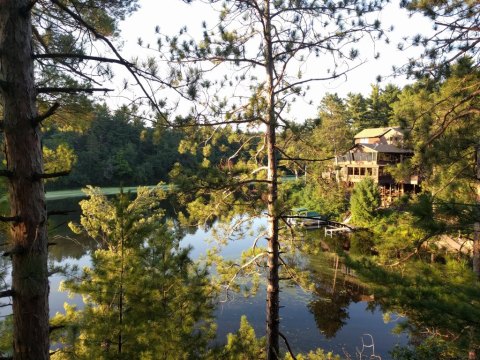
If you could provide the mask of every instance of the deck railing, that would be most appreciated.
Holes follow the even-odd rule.
[[[344,155],[338,156],[336,158],[336,162],[339,163],[363,162],[375,162],[377,159],[377,154],[375,153],[363,153],[359,152],[357,153],[348,153]]]

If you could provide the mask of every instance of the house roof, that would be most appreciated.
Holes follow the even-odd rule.
[[[413,153],[413,151],[411,150],[406,149],[402,149],[392,145],[386,144],[382,144],[376,143],[378,144],[358,144],[355,146],[362,146],[370,149],[376,152],[381,153]]]
[[[367,138],[380,137],[387,133],[388,131],[393,130],[402,131],[400,127],[383,127],[379,128],[368,128],[361,131],[357,134],[355,135],[354,139],[361,138]]]

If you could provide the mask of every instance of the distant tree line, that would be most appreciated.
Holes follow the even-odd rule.
[[[192,150],[193,143],[185,144],[186,134],[184,130],[173,127],[150,126],[136,116],[132,110],[125,108],[113,112],[105,105],[94,105],[90,124],[82,131],[52,127],[46,131],[43,140],[43,149],[46,160],[46,167],[53,170],[71,170],[70,175],[47,183],[47,189],[81,188],[86,185],[105,186],[149,185],[169,180],[169,174],[176,162],[187,168],[195,168],[207,159],[210,163],[219,165],[235,144],[235,140],[227,139],[228,129],[205,151],[198,153]]]
[[[122,108],[113,112],[105,104],[87,105],[89,115],[81,114],[86,120],[77,119],[77,126],[59,126],[57,121],[56,125],[48,126],[43,138],[43,149],[46,162],[46,168],[52,171],[71,170],[69,176],[47,182],[47,189],[51,190],[82,187],[86,185],[107,186],[147,185],[169,180],[169,174],[176,162],[184,168],[197,169],[201,165],[222,166],[228,165],[228,157],[235,152],[245,135],[245,131],[226,126],[214,140],[199,146],[199,142],[206,140],[200,133],[194,136],[184,129],[186,119],[176,119],[179,128],[147,123],[135,114],[135,109]],[[340,151],[349,146],[355,132],[368,127],[389,126],[392,121],[392,103],[398,99],[401,89],[389,84],[383,89],[377,85],[372,85],[372,92],[367,96],[351,93],[343,99],[336,94],[328,94],[320,101],[318,119],[307,121],[298,127],[305,129],[313,127],[315,131],[308,138],[302,137],[302,143],[314,143],[319,152],[329,152]],[[317,139],[319,136],[329,136],[334,138]],[[324,131],[329,127],[333,131]]]

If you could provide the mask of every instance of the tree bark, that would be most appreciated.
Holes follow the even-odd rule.
[[[267,307],[267,327],[266,331],[267,345],[267,360],[275,360],[279,358],[279,245],[279,218],[277,208],[278,189],[277,174],[276,143],[276,123],[273,66],[274,68],[271,30],[270,13],[270,0],[265,0],[264,5],[264,36],[265,58],[267,77],[267,101],[266,138],[268,165],[267,181],[269,181],[268,188],[267,206],[268,214],[268,243],[267,248],[268,252]]]
[[[473,250],[473,270],[477,275],[477,279],[480,279],[480,220],[477,220],[474,224]],[[476,151],[476,171],[477,187],[476,185],[477,195],[476,193],[477,198],[476,201],[480,206],[480,145],[478,145]]]
[[[473,270],[476,274],[477,275],[477,279],[480,279],[480,222],[475,222],[474,225],[473,249]]]
[[[12,261],[12,277],[14,332],[13,359],[49,359],[49,316],[48,297],[49,289],[47,263],[47,242],[46,222],[47,216],[44,191],[42,180],[34,178],[33,174],[43,174],[43,162],[39,126],[34,121],[37,117],[35,85],[31,43],[32,39],[32,23],[27,0],[0,0],[0,85],[0,98],[4,114],[4,134],[7,169],[13,173],[9,178],[9,197],[12,216],[19,217],[19,221],[11,223]]]

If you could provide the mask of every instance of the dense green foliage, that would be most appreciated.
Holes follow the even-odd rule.
[[[122,109],[112,114],[105,106],[96,106],[90,126],[84,132],[64,131],[60,132],[53,128],[45,134],[44,144],[47,148],[68,149],[74,152],[76,160],[74,163],[56,162],[54,167],[58,170],[72,169],[71,175],[50,184],[50,188],[78,188],[88,184],[97,186],[106,185],[125,185],[154,184],[168,179],[168,174],[176,161],[185,162],[194,161],[193,156],[179,154],[178,147],[183,135],[178,131],[147,127],[126,109]],[[64,157],[68,151],[64,151]]]
[[[349,207],[347,194],[348,190],[345,185],[334,181],[329,181],[321,180],[316,182],[311,181],[304,185],[303,181],[297,182],[292,189],[290,199],[292,206],[290,207],[304,207],[317,212],[330,218],[341,221],[343,218]]]
[[[371,126],[402,125],[406,135],[404,146],[415,151],[413,158],[395,167],[391,167],[387,170],[400,181],[411,174],[421,174],[422,190],[418,195],[410,194],[398,199],[388,208],[380,209],[380,196],[376,185],[371,179],[355,184],[349,201],[353,224],[369,228],[350,235],[350,257],[369,259],[351,264],[375,294],[375,298],[384,310],[407,316],[398,331],[408,331],[413,338],[409,347],[397,347],[391,354],[396,359],[465,359],[470,351],[478,351],[477,314],[478,283],[471,269],[471,250],[474,223],[479,219],[478,192],[479,182],[475,177],[476,165],[476,150],[480,136],[478,112],[478,72],[475,61],[461,57],[455,64],[449,64],[447,72],[435,79],[426,77],[401,90],[391,88],[388,105],[383,117],[385,122],[371,122]],[[308,165],[315,171],[308,185],[293,194],[294,205],[310,207],[322,212],[324,199],[333,199],[337,191],[319,176],[325,167]],[[356,117],[368,124],[367,109],[375,103],[375,87],[370,106],[361,96],[350,94],[345,103],[351,114],[350,131],[363,128],[355,124]],[[313,140],[316,128],[321,129],[321,120],[316,123],[306,123],[302,136]],[[338,193],[337,205],[346,200],[347,194]],[[324,130],[325,138],[335,136],[335,132]],[[375,114],[383,113],[378,106]],[[336,99],[337,103],[346,100]]]
[[[8,316],[0,322],[0,356],[5,357],[10,356],[12,352],[13,332],[13,316]]]
[[[227,343],[224,348],[220,358],[227,360],[236,360],[265,359],[264,351],[265,342],[265,338],[257,338],[254,330],[248,322],[246,316],[242,316],[241,318],[239,330],[234,334],[229,334],[227,337]]]
[[[467,262],[448,257],[445,264],[434,264],[417,260],[402,264],[401,267],[382,267],[369,260],[353,265],[361,276],[368,281],[375,295],[376,301],[386,310],[404,316],[398,320],[397,331],[409,331],[413,344],[421,345],[417,350],[408,349],[395,350],[398,359],[411,359],[405,354],[413,354],[418,353],[419,359],[426,359],[427,354],[437,354],[432,358],[445,359],[465,359],[469,350],[478,348],[480,339],[478,321],[480,306],[477,300],[480,295],[480,288]]]
[[[402,1],[409,9],[421,11],[434,19],[452,18],[454,22],[437,24],[459,37],[442,38],[438,32],[432,44],[420,37],[414,42],[427,44],[425,63],[412,62],[407,69],[420,79],[402,90],[393,85],[373,86],[368,96],[350,93],[345,98],[329,93],[320,102],[317,118],[298,125],[280,117],[266,121],[267,100],[264,94],[274,89],[254,76],[247,81],[252,93],[245,102],[230,103],[238,98],[213,95],[209,105],[213,120],[203,120],[202,114],[173,120],[160,117],[150,126],[136,115],[136,109],[123,108],[112,113],[105,105],[96,105],[83,96],[74,99],[69,95],[40,98],[40,109],[45,112],[51,99],[60,102],[63,109],[46,122],[43,149],[47,172],[72,169],[69,177],[49,182],[49,188],[76,188],[88,184],[109,186],[174,182],[178,187],[178,202],[186,208],[179,220],[210,225],[219,217],[240,228],[245,216],[258,216],[270,202],[265,194],[273,180],[266,176],[267,143],[260,127],[268,123],[279,138],[273,145],[281,174],[292,173],[300,176],[300,182],[281,184],[271,212],[280,218],[292,207],[303,206],[340,220],[350,209],[353,223],[369,230],[352,234],[349,260],[361,278],[369,283],[382,309],[406,316],[398,330],[411,332],[412,346],[392,350],[393,359],[464,359],[469,350],[479,350],[479,285],[471,269],[469,252],[448,253],[443,244],[454,237],[468,245],[474,237],[473,225],[480,217],[475,163],[480,139],[478,48],[478,28],[468,23],[478,18],[478,7],[474,1]],[[64,314],[57,314],[51,324],[60,327],[52,334],[60,346],[53,357],[60,359],[121,358],[166,359],[189,358],[263,359],[264,338],[258,339],[244,316],[238,332],[228,336],[225,348],[208,348],[213,335],[212,309],[216,283],[208,279],[206,269],[190,261],[188,250],[179,247],[178,237],[165,224],[158,204],[163,195],[143,188],[132,202],[124,194],[112,202],[90,187],[89,200],[82,202],[82,224],[72,227],[99,242],[90,266],[65,282],[65,288],[83,296],[86,306],[82,311],[66,304]],[[415,151],[414,158],[387,170],[399,181],[412,174],[420,174],[422,193],[401,198],[388,209],[380,209],[380,193],[372,179],[363,180],[351,190],[322,173],[333,168],[331,158],[351,148],[353,135],[364,128],[401,125],[407,137],[404,146]],[[240,65],[276,66],[265,61],[263,51],[244,59],[250,52],[239,32],[228,24],[217,34],[205,32],[199,45],[187,41],[178,47],[178,37],[168,39],[172,55],[180,59],[227,61]],[[346,291],[322,288],[287,254],[281,271],[313,292],[312,311],[336,319],[327,325],[315,320],[327,337],[334,336],[348,316],[345,309],[353,296]],[[248,290],[256,290],[267,253],[255,245],[238,260],[223,261],[213,249],[206,265],[215,263],[220,283],[228,291],[242,289],[235,281],[242,276],[249,276]],[[81,1],[72,2],[96,26],[100,35],[115,35],[116,20],[136,9],[136,1],[122,1],[102,11],[106,1],[95,1],[96,6],[87,6]],[[71,50],[84,55],[83,42],[78,43],[72,34],[44,29],[35,38],[35,49],[45,53]],[[50,59],[39,65],[42,83],[53,86],[92,85],[87,77],[73,78],[55,70],[53,65],[77,67],[81,62]],[[243,74],[189,85],[186,96],[198,100],[200,90],[206,92],[246,82]],[[286,46],[275,59],[288,65],[291,48],[298,45],[298,32],[284,28],[278,41]],[[254,18],[255,8],[244,14],[251,3],[226,1],[221,20],[238,11],[245,22]],[[286,81],[282,74],[274,85],[286,96],[303,97],[303,89]],[[0,354],[9,353],[11,322],[0,322]],[[310,239],[306,247],[343,252],[342,246]],[[330,359],[334,357],[319,350],[296,358],[301,359]],[[282,13],[291,10],[285,1],[272,2]],[[241,237],[243,229],[226,230],[227,238]],[[280,112],[290,104],[283,97],[275,104]],[[60,11],[52,13],[61,22],[71,19]],[[327,305],[319,300],[331,293],[333,301]],[[197,80],[202,77],[193,71],[183,76]],[[333,16],[332,22],[342,24],[342,16]],[[285,241],[282,252],[295,248]],[[330,55],[337,47],[324,45]],[[290,19],[296,30],[299,17]],[[349,37],[343,34],[336,39],[340,43]],[[110,74],[110,69],[99,67],[101,73]],[[291,239],[283,231],[282,240]],[[304,83],[300,71],[297,81]],[[43,2],[38,3],[50,15]]]
[[[455,252],[448,244],[457,242],[462,243],[468,248],[473,238],[473,224],[478,218],[477,192],[478,182],[475,178],[475,151],[480,135],[477,110],[478,73],[469,59],[461,59],[456,65],[450,66],[448,76],[439,81],[425,78],[403,89],[396,102],[392,104],[394,119],[406,129],[406,146],[415,150],[413,159],[389,170],[398,179],[403,179],[406,175],[421,174],[423,192],[415,196],[401,198],[388,209],[377,211],[375,217],[367,216],[370,233],[354,235],[358,241],[370,241],[372,253],[377,254],[368,260],[356,264],[355,268],[375,293],[376,300],[384,309],[406,316],[398,331],[409,331],[412,337],[411,346],[393,349],[392,357],[396,359],[466,359],[469,351],[478,349],[477,321],[479,306],[474,299],[478,298],[478,283],[471,269],[471,258],[466,250]]]
[[[52,127],[46,132],[44,140],[44,153],[47,168],[54,170],[71,170],[70,175],[56,180],[48,184],[48,189],[77,188],[87,184],[96,186],[149,185],[172,179],[179,185],[202,187],[202,183],[207,184],[212,181],[219,183],[232,175],[232,168],[235,163],[243,164],[242,159],[231,156],[238,148],[245,138],[254,137],[251,145],[254,149],[258,141],[256,134],[249,134],[226,127],[211,134],[206,130],[202,131],[172,128],[161,125],[152,127],[147,125],[128,109],[122,108],[113,113],[104,105],[97,105],[92,112],[92,119],[87,129],[82,132],[76,131],[59,131],[57,127]],[[210,137],[209,141],[205,142],[205,137]],[[248,150],[248,146],[243,146],[243,150]]]
[[[241,316],[240,325],[238,332],[228,334],[225,346],[214,350],[214,354],[212,360],[220,359],[231,360],[262,360],[266,358],[264,351],[265,343],[265,337],[257,338],[257,337],[253,328],[248,322],[246,316]],[[321,348],[306,354],[296,354],[295,357],[298,360],[340,360],[340,357],[332,354],[333,353],[325,353]],[[287,360],[293,360],[292,356],[287,352],[284,357],[278,357]]]
[[[478,207],[469,205],[475,203],[475,182],[472,178],[474,159],[473,149],[479,137],[478,118],[474,111],[477,99],[464,88],[477,83],[477,74],[466,60],[459,63],[449,77],[440,82],[422,80],[400,91],[391,86],[383,90],[373,87],[371,98],[350,94],[346,100],[333,95],[326,96],[319,109],[319,119],[288,128],[279,135],[283,148],[290,153],[297,150],[305,158],[323,158],[344,151],[350,146],[352,133],[366,127],[399,123],[407,129],[406,146],[415,149],[415,156],[409,161],[389,171],[400,180],[409,174],[422,173],[423,194],[402,197],[388,209],[380,209],[378,188],[371,179],[356,184],[349,199],[353,224],[367,227],[370,231],[352,234],[351,242],[351,256],[369,258],[368,262],[359,262],[354,266],[364,281],[370,284],[384,310],[406,315],[407,319],[399,329],[412,333],[412,346],[394,349],[392,356],[396,359],[461,359],[469,348],[477,346],[473,339],[478,335],[461,329],[474,327],[478,305],[468,300],[476,297],[478,291],[469,268],[468,256],[449,257],[438,241],[444,236],[455,236],[467,241],[471,234],[472,224],[478,217]],[[146,127],[125,111],[111,115],[105,107],[99,107],[91,128],[82,133],[67,133],[49,132],[45,142],[53,150],[67,140],[77,157],[71,179],[96,183],[121,183],[130,179],[145,183],[153,183],[170,175],[182,190],[178,197],[186,207],[190,222],[207,219],[206,224],[219,217],[232,221],[238,213],[261,212],[263,184],[253,187],[241,179],[265,179],[262,171],[242,178],[256,168],[258,152],[262,145],[258,134],[228,127],[220,128],[212,132],[208,129],[183,131]],[[281,206],[285,208],[304,206],[340,220],[348,209],[349,190],[331,179],[322,178],[322,171],[331,166],[331,160],[322,162],[292,161],[285,157],[281,162],[283,170],[301,175],[296,182],[282,184],[280,191]],[[257,248],[245,253],[239,261],[224,261],[213,251],[208,261],[218,263],[220,282],[228,291],[244,289],[231,280],[246,276],[252,280],[247,287],[248,293],[255,289],[261,275],[254,263],[263,263],[263,249]],[[254,359],[261,345],[243,319],[239,332],[230,336],[226,348],[215,350],[232,359],[241,355]],[[324,310],[341,317],[345,309],[337,307],[351,298],[336,296],[333,308]],[[330,358],[319,351],[306,355],[305,359]],[[111,173],[99,167],[92,169],[87,165],[93,157]],[[385,96],[387,106],[379,105],[379,92]],[[171,141],[164,152],[157,148],[164,141]],[[460,297],[470,304],[467,308],[458,305]],[[309,277],[298,270],[296,281]],[[368,111],[381,116],[382,120],[369,117]],[[54,186],[69,186],[68,178]],[[285,254],[289,269],[296,268]],[[360,114],[361,124],[355,120],[354,113]],[[332,327],[324,329],[334,334],[336,330]],[[308,166],[306,181],[304,176],[305,166]],[[321,288],[311,290],[324,294]],[[316,244],[316,251],[325,245]],[[330,249],[342,252],[341,248],[334,247]],[[311,308],[319,311],[314,302]],[[147,170],[153,167],[163,171]],[[245,203],[252,205],[247,211]]]
[[[460,360],[465,359],[465,354],[459,353],[449,347],[449,342],[437,336],[432,336],[425,339],[422,339],[417,346],[412,346],[406,347],[396,346],[391,352],[392,359],[397,360],[428,360],[432,359],[445,360]]]
[[[159,204],[163,197],[160,190],[139,189],[136,198],[130,201],[125,194],[121,194],[116,201],[109,200],[96,189],[90,187],[86,192],[90,199],[81,201],[83,213],[80,225],[71,225],[76,232],[84,231],[99,243],[99,248],[92,255],[92,264],[77,275],[64,283],[64,288],[75,294],[81,294],[86,308],[77,311],[73,306],[65,305],[65,314],[58,314],[51,320],[54,326],[66,326],[68,330],[60,329],[57,339],[62,345],[61,351],[55,354],[55,359],[106,359],[129,358],[154,359],[160,356],[165,359],[183,359],[204,358],[208,352],[207,346],[215,331],[212,321],[213,300],[215,292],[208,280],[206,269],[195,265],[188,256],[189,249],[180,248],[178,241],[161,223],[162,213]]]
[[[355,184],[350,200],[350,208],[352,216],[352,222],[359,225],[363,226],[371,224],[375,218],[380,204],[380,193],[377,185],[372,178],[367,178]]]

